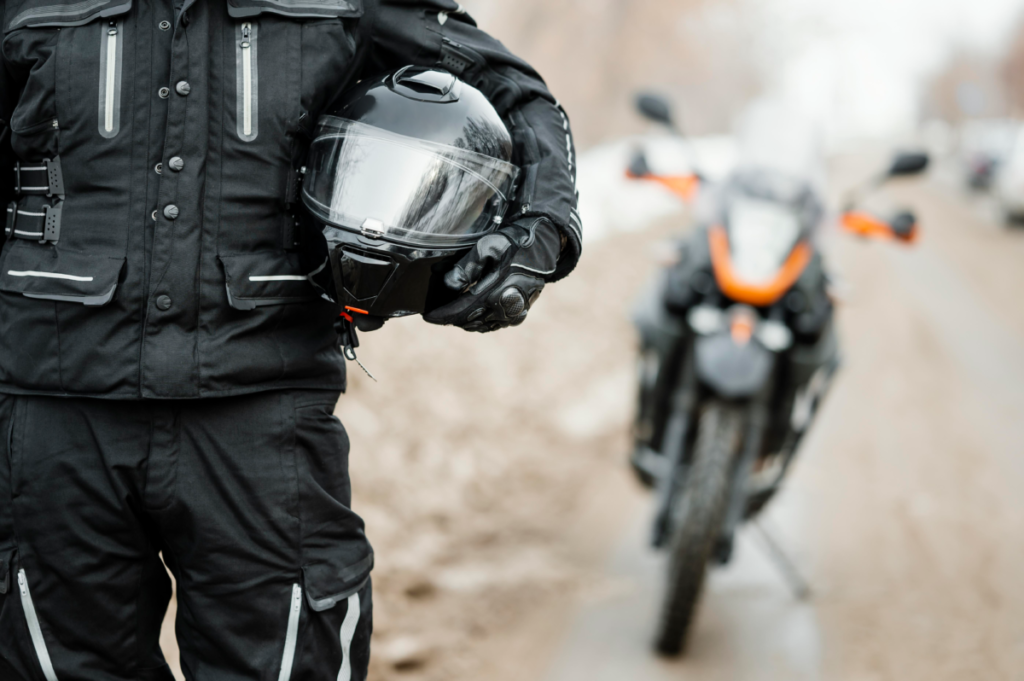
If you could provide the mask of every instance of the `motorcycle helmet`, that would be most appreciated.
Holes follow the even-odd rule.
[[[390,74],[361,82],[344,96],[338,108],[319,119],[303,171],[299,222],[303,257],[312,283],[328,298],[352,313],[389,317],[426,313],[454,299],[459,293],[444,286],[443,276],[479,239],[500,226],[514,191],[519,170],[512,163],[512,136],[492,105],[480,91],[442,69],[410,66]]]

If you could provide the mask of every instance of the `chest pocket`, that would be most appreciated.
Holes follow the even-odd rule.
[[[223,160],[220,218],[223,225],[244,225],[245,229],[221,229],[218,234],[218,254],[223,256],[290,249],[294,246],[294,219],[290,214],[290,188],[305,151],[305,135],[332,101],[357,77],[355,63],[357,30],[364,12],[362,0],[226,0],[229,21],[225,24],[222,47],[232,73],[225,74]]]
[[[286,91],[286,87],[299,88],[298,115],[318,116],[320,108],[348,82],[355,50],[354,26],[363,13],[362,0],[227,0],[228,12],[234,21],[235,67],[235,132],[241,141],[252,142],[258,137],[261,114],[261,99],[269,103],[295,93]]]
[[[123,16],[131,10],[132,0],[14,0],[6,3],[4,10],[4,56],[21,75],[25,85],[12,119],[12,131],[25,139],[15,140],[16,150],[24,157],[51,157],[57,154],[56,139],[61,126],[61,113],[66,116],[65,125],[73,124],[76,129],[87,126],[92,134],[112,139],[120,132],[122,77],[126,28]]]

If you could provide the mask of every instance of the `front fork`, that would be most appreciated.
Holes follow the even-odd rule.
[[[680,372],[680,379],[673,393],[670,414],[662,439],[666,461],[663,473],[658,479],[656,494],[656,509],[652,532],[652,543],[655,548],[662,548],[668,543],[671,533],[672,515],[679,490],[685,477],[685,456],[691,422],[696,406],[697,394],[697,384],[692,342],[685,352]]]
[[[749,484],[755,464],[761,452],[770,414],[769,403],[771,380],[767,388],[750,403],[747,425],[740,454],[736,461],[730,494],[730,499],[721,533],[715,545],[715,560],[720,564],[727,564],[732,556],[736,530],[744,518],[748,505]]]

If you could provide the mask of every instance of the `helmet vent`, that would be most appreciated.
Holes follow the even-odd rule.
[[[427,69],[422,67],[410,66],[401,70],[394,75],[390,88],[397,93],[412,99],[436,102],[453,102],[458,100],[456,89],[457,78],[449,72],[438,69]]]

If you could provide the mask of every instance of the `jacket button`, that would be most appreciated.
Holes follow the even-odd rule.
[[[157,298],[156,303],[157,308],[162,311],[166,311],[170,309],[172,305],[172,299],[166,295],[162,295]]]
[[[158,91],[158,96],[162,99],[167,99],[170,94],[170,89],[166,87],[161,87]]]
[[[163,215],[170,220],[175,220],[179,215],[179,209],[175,204],[170,204],[165,207],[163,211]]]
[[[164,21],[159,22],[158,27],[159,25],[160,30],[166,31],[170,29],[172,24],[168,21],[164,20]]]
[[[190,93],[191,89],[190,84],[186,81],[180,81],[176,84],[175,89],[178,94],[182,96],[186,96]]]
[[[163,164],[161,163],[157,163],[154,168],[154,171],[158,174],[162,174],[163,170]]]
[[[171,158],[168,162],[168,166],[173,170],[179,172],[184,168],[184,160],[180,157],[176,156]]]

